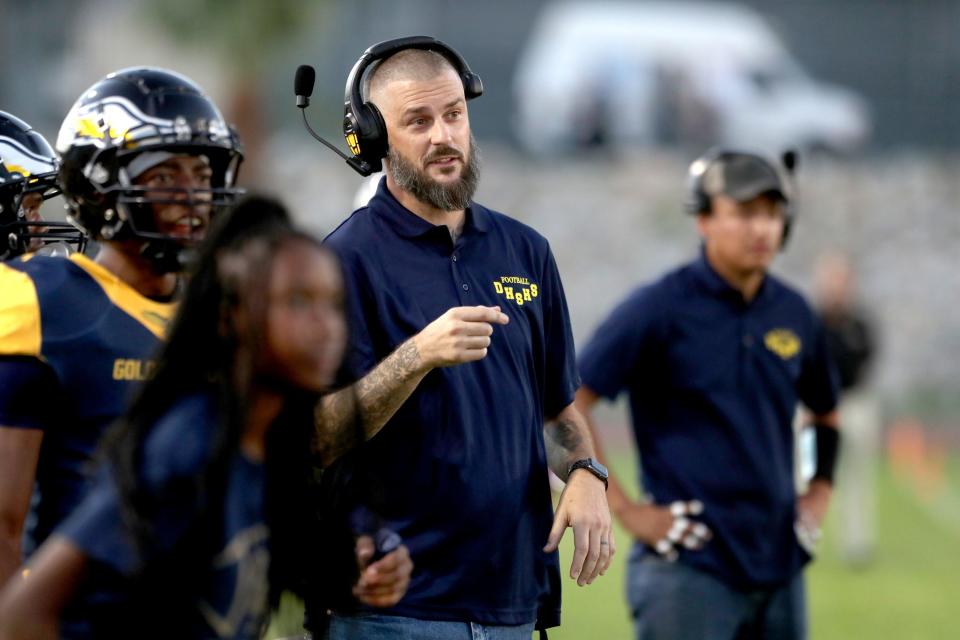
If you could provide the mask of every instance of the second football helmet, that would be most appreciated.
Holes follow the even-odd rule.
[[[47,244],[60,243],[73,246],[74,250],[83,251],[86,236],[75,226],[66,222],[43,221],[31,214],[24,205],[26,196],[36,193],[44,200],[54,197],[60,193],[56,183],[58,163],[53,150],[45,139],[25,122],[8,113],[0,111],[0,259],[8,259],[29,251],[38,249]]]

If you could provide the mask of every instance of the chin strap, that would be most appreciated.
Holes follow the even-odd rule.
[[[193,251],[172,240],[165,240],[156,239],[146,241],[141,248],[141,255],[150,263],[157,274],[176,273],[183,271],[185,267],[192,257]]]

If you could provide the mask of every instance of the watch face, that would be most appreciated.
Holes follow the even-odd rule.
[[[606,467],[595,459],[591,458],[589,460],[589,465],[594,472],[603,477],[606,478],[608,477],[609,473]]]
[[[586,459],[580,460],[571,465],[570,472],[581,468],[586,469],[598,477],[606,481],[609,475],[607,468],[594,458],[588,458]]]

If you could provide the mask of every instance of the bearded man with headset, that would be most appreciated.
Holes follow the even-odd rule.
[[[348,77],[344,133],[358,166],[368,173],[379,169],[385,156],[385,176],[368,205],[356,211],[325,240],[341,257],[347,284],[350,326],[348,388],[327,397],[318,414],[333,435],[323,447],[328,463],[350,448],[355,416],[360,415],[366,442],[356,454],[359,475],[378,480],[377,510],[409,547],[415,568],[407,595],[394,607],[384,611],[334,612],[328,638],[528,639],[534,628],[544,629],[559,624],[559,565],[556,549],[566,527],[573,527],[576,548],[569,575],[583,586],[605,571],[615,548],[605,493],[607,472],[595,459],[587,425],[572,404],[578,384],[571,330],[561,281],[548,241],[531,228],[471,200],[479,178],[478,151],[470,130],[467,101],[480,95],[483,85],[457,52],[431,37],[412,37],[380,43],[367,50]],[[567,483],[554,516],[548,479],[548,467]]]

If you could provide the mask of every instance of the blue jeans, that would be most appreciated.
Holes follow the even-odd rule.
[[[361,614],[353,616],[332,616],[326,640],[530,640],[536,623],[513,626],[493,626],[464,622],[432,621],[398,616],[374,614]]]
[[[789,583],[777,588],[743,591],[736,590],[711,575],[678,562],[670,563],[648,553],[639,559],[632,559],[629,566],[627,596],[634,622],[636,640],[804,640],[807,636],[804,580],[801,572]]]

